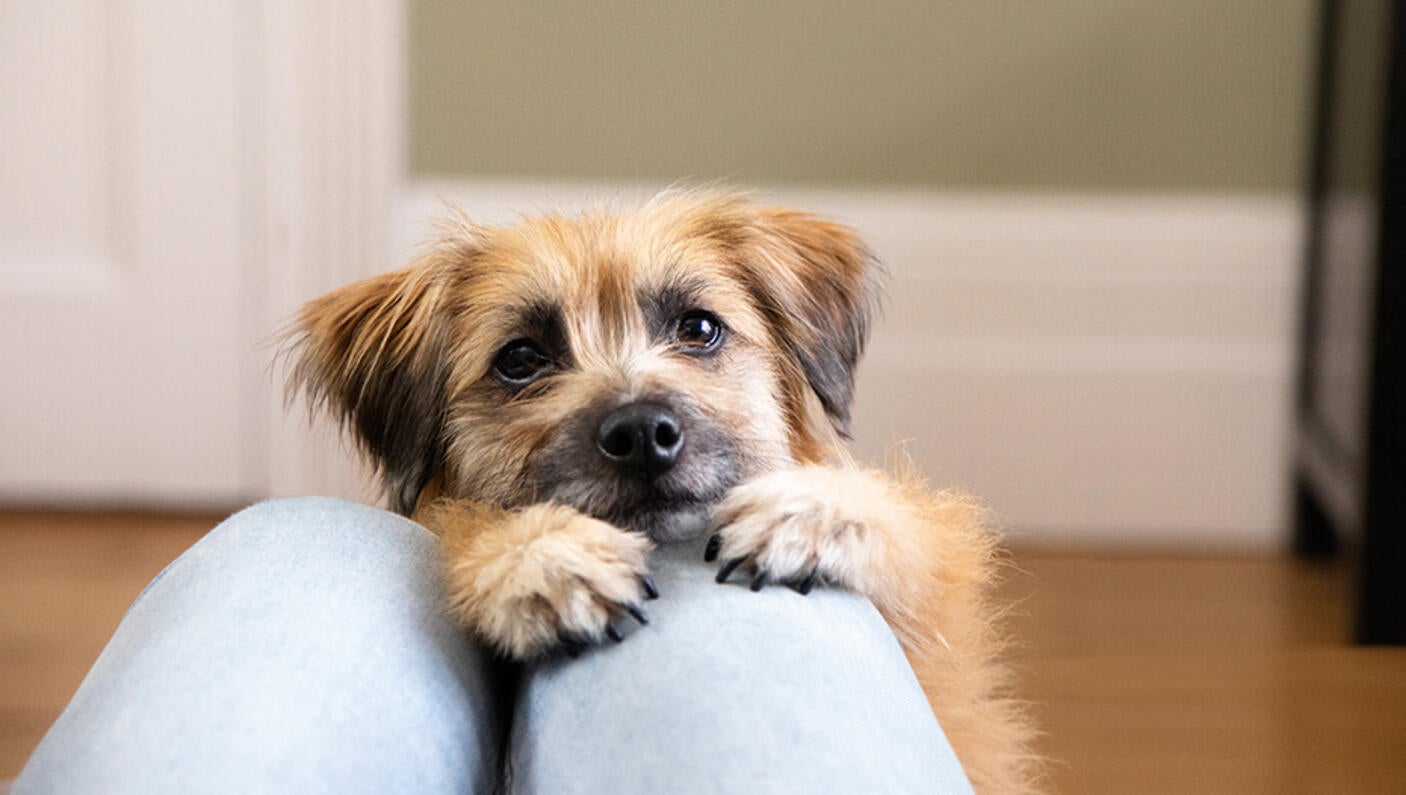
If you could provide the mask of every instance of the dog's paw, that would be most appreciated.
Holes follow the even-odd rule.
[[[875,537],[888,519],[894,499],[883,482],[860,471],[808,466],[769,473],[736,487],[719,505],[712,520],[715,531],[705,548],[706,561],[723,560],[716,579],[721,584],[739,568],[752,575],[751,587],[755,592],[769,583],[786,583],[805,595],[819,582],[868,593],[875,572],[881,569],[884,546]]]
[[[494,647],[515,659],[532,659],[559,648],[573,655],[604,639],[623,640],[622,628],[630,618],[642,625],[649,623],[640,602],[659,596],[647,571],[647,557],[652,545],[648,539],[556,504],[528,507],[514,517],[510,533],[485,533],[450,551],[448,578],[453,606],[463,623]]]

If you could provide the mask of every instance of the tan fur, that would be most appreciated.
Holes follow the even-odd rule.
[[[1009,694],[1009,672],[999,661],[1003,640],[989,592],[998,564],[995,541],[976,502],[956,494],[929,491],[914,477],[861,471],[845,452],[853,378],[877,295],[878,269],[852,230],[802,212],[756,206],[738,196],[675,192],[628,211],[533,217],[509,227],[487,228],[454,217],[439,242],[411,267],[348,286],[306,306],[294,327],[295,381],[346,423],[382,471],[392,505],[442,534],[454,609],[465,626],[498,650],[520,659],[543,655],[563,639],[596,641],[644,598],[649,538],[608,522],[616,494],[594,484],[592,469],[565,469],[585,418],[605,407],[667,398],[680,404],[700,438],[710,433],[725,454],[726,487],[697,476],[712,513],[667,515],[648,532],[720,532],[722,557],[775,583],[797,583],[815,569],[825,582],[872,598],[900,641],[951,743],[979,792],[1031,792],[1036,778],[1031,725]],[[722,317],[729,334],[715,357],[690,356],[651,315],[653,297],[679,294]],[[545,314],[567,350],[541,379],[510,389],[493,376],[494,355],[515,338],[543,334],[530,319]]]
[[[582,640],[600,641],[607,623],[619,617],[622,605],[640,602],[639,574],[645,571],[652,543],[642,535],[629,533],[565,507],[546,503],[511,512],[469,501],[443,500],[434,504],[420,519],[440,531],[446,550],[448,584],[455,613],[496,649],[516,659],[536,657],[558,644],[564,627],[578,633]]]

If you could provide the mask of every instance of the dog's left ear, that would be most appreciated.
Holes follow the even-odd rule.
[[[752,226],[752,252],[744,263],[752,289],[778,338],[777,342],[793,357],[836,431],[849,437],[856,366],[863,352],[880,294],[881,268],[852,229],[807,213],[778,208],[757,208]]]

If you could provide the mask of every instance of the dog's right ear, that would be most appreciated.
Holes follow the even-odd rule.
[[[442,431],[448,369],[446,362],[447,335],[442,311],[451,270],[432,253],[411,267],[371,277],[341,288],[303,305],[287,336],[293,363],[289,387],[292,392],[303,390],[315,406],[326,408],[353,436],[378,469],[392,509],[407,516],[413,509],[420,492],[435,474],[442,456]]]

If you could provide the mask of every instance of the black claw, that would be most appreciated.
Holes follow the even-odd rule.
[[[650,576],[646,575],[641,575],[639,579],[642,588],[647,599],[652,600],[659,598],[659,592],[654,582]]]
[[[766,571],[759,571],[753,580],[750,586],[750,590],[754,592],[759,592],[766,585],[768,578]]]
[[[623,634],[612,624],[607,624],[605,631],[607,636],[613,641],[618,643],[624,640]]]
[[[723,564],[716,577],[716,582],[720,584],[726,582],[731,573],[746,560],[746,556],[732,558]]]
[[[710,537],[705,548],[704,557],[705,562],[712,562],[716,560],[720,552],[722,544],[722,538],[720,534],[716,534]]]
[[[632,604],[625,604],[621,607],[641,625],[647,625],[649,621],[648,617],[639,605]]]
[[[797,588],[798,592],[803,595],[808,595],[818,580],[820,573],[819,566],[815,566]]]
[[[572,634],[566,633],[559,633],[558,638],[559,644],[562,650],[569,656],[573,658],[577,657],[586,649],[588,644],[580,638]]]

